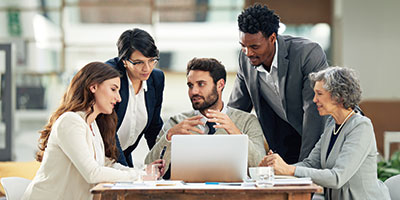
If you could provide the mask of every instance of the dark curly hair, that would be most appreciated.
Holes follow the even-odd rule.
[[[243,11],[238,17],[238,22],[239,30],[244,33],[256,34],[256,33],[260,32],[267,38],[273,33],[277,34],[279,26],[280,17],[271,10],[265,5],[258,4],[254,4],[254,5],[249,7]]]

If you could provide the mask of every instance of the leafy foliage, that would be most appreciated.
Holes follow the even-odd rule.
[[[400,174],[400,151],[396,151],[391,157],[389,161],[382,161],[378,163],[378,178],[383,181],[384,181],[392,176],[399,174]]]

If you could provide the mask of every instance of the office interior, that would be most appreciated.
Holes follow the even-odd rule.
[[[400,1],[394,0],[377,1],[373,0],[318,0],[298,1],[282,0],[278,1],[266,0],[262,1],[246,0],[1,0],[0,5],[0,52],[1,96],[0,151],[1,161],[33,161],[38,142],[39,131],[46,123],[50,115],[56,108],[69,82],[75,73],[86,64],[93,61],[104,61],[117,56],[116,40],[123,31],[137,27],[146,30],[153,36],[160,51],[160,62],[158,66],[166,75],[162,116],[164,122],[171,116],[184,110],[192,109],[187,93],[185,68],[188,61],[194,57],[212,57],[221,61],[228,71],[227,84],[223,94],[223,100],[227,102],[232,89],[238,65],[238,55],[240,48],[238,38],[237,15],[246,7],[256,2],[265,3],[282,17],[279,33],[305,37],[317,42],[322,46],[327,56],[329,64],[353,68],[358,72],[363,90],[363,101],[374,108],[362,107],[374,123],[379,153],[384,156],[384,131],[400,131],[400,124],[396,114],[400,109],[400,93],[398,51],[400,44],[400,26],[398,25]],[[141,141],[140,145],[133,153],[134,163],[142,163],[148,151],[145,141]],[[390,147],[391,152],[400,149],[399,144],[393,143]],[[400,132],[392,138],[399,142]]]

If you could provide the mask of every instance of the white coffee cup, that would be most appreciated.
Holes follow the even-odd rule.
[[[266,179],[271,180],[269,179],[273,180],[274,178],[274,172],[273,167],[250,167],[249,169],[249,173],[250,177],[254,180]]]

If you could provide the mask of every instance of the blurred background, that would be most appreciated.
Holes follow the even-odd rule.
[[[256,2],[265,3],[281,17],[281,23],[279,34],[287,34],[305,37],[317,42],[322,46],[328,58],[329,64],[355,68],[359,73],[363,91],[364,110],[374,123],[379,151],[384,154],[384,131],[400,131],[400,123],[396,115],[399,111],[400,87],[398,75],[400,71],[400,66],[397,58],[400,44],[400,26],[398,22],[400,1],[396,0],[305,0],[301,1],[285,0],[266,0],[262,1],[244,0],[0,0],[0,59],[1,87],[0,160],[27,161],[33,160],[37,146],[38,132],[46,123],[50,115],[56,108],[72,76],[87,63],[94,61],[104,61],[117,56],[116,42],[122,32],[136,27],[146,30],[153,36],[160,51],[161,57],[158,67],[165,72],[166,78],[162,116],[165,121],[173,114],[192,109],[187,93],[185,70],[187,62],[194,57],[212,57],[221,61],[226,67],[228,71],[227,87],[224,91],[223,99],[227,102],[235,79],[239,51],[237,17],[243,9]],[[148,150],[143,140],[141,146],[134,153],[135,162],[141,162]],[[399,149],[399,145],[392,145],[392,150]],[[373,108],[367,108],[372,102]]]

